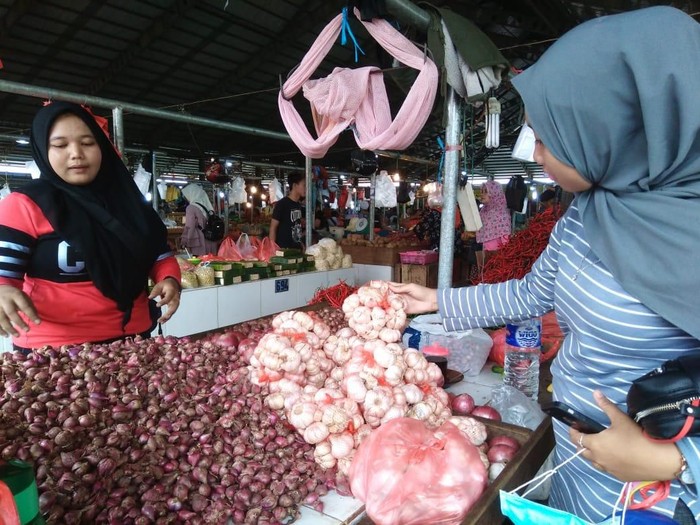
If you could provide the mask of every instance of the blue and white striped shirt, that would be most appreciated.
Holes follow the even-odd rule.
[[[599,389],[622,410],[626,412],[626,395],[632,381],[668,360],[686,352],[700,349],[700,342],[645,307],[640,301],[626,293],[592,251],[585,236],[575,201],[555,227],[548,246],[525,278],[492,285],[440,290],[438,294],[439,308],[446,330],[460,330],[504,324],[509,320],[518,321],[541,315],[555,308],[559,323],[566,337],[551,367],[555,399],[566,403],[607,426],[610,422],[593,400],[593,390]],[[580,457],[558,470],[553,480],[550,505],[596,523],[610,515],[622,487],[620,481],[592,467],[591,463]],[[700,507],[696,497],[677,482],[672,482],[670,497],[656,506],[655,510],[671,516],[680,496],[698,519]],[[575,453],[576,447],[570,441],[567,425],[554,421],[556,442],[555,459],[557,465]],[[691,438],[678,443],[696,480],[700,480],[700,438]]]

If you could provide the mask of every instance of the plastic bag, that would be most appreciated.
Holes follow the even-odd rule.
[[[269,237],[264,237],[257,249],[257,259],[261,261],[269,262],[271,257],[275,256],[276,252],[279,248]]]
[[[243,260],[243,258],[234,242],[230,237],[226,237],[222,242],[218,250],[217,255],[229,261],[239,261]]]
[[[133,178],[141,194],[145,196],[149,190],[152,177],[150,173],[145,170],[140,163]]]
[[[502,421],[519,426],[528,428],[533,430],[537,428],[541,422],[546,416],[542,411],[538,402],[530,398],[515,388],[507,385],[501,385],[492,390],[492,395],[488,405],[497,410],[501,415]]]
[[[384,424],[372,432],[360,446],[350,467],[349,478],[353,495],[365,503],[366,512],[373,522],[379,525],[392,525],[459,524],[477,499],[481,496],[487,485],[487,474],[478,451],[454,425],[447,423],[432,431],[421,421],[408,418],[396,418]]]
[[[375,207],[386,208],[397,207],[397,192],[393,182],[386,170],[382,170],[376,178],[375,195]]]
[[[276,202],[280,200],[284,197],[284,192],[281,183],[275,178],[273,178],[269,185],[268,189],[269,193],[269,201],[271,204]]]
[[[256,260],[256,247],[251,241],[247,233],[242,233],[236,243],[236,246],[243,260]]]
[[[434,183],[431,187],[426,200],[428,207],[433,208],[441,208],[443,205],[443,192],[441,183]]]
[[[478,375],[486,362],[492,345],[492,339],[485,331],[479,328],[457,332],[449,332],[444,329],[441,314],[429,314],[415,317],[410,323],[403,336],[403,341],[406,346],[420,350],[425,346],[436,344],[449,350],[448,365],[450,369],[456,370],[468,376]]]
[[[235,177],[231,184],[231,191],[229,195],[229,205],[238,204],[243,204],[247,202],[247,193],[245,189],[245,181],[240,177]]]
[[[5,198],[10,195],[11,191],[10,187],[8,183],[5,183],[0,190],[0,200],[4,199]]]

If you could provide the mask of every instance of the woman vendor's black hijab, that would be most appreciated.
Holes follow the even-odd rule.
[[[65,102],[54,102],[41,109],[34,118],[31,133],[31,145],[33,157],[41,172],[40,178],[19,190],[29,196],[41,209],[56,232],[83,255],[87,271],[95,285],[105,296],[115,301],[120,311],[125,312],[124,324],[128,323],[133,302],[146,287],[148,274],[157,258],[168,251],[166,230],[158,215],[142,196],[128,171],[105,134],[90,113],[81,106]],[[68,113],[75,115],[85,122],[93,134],[101,150],[102,158],[101,167],[95,180],[87,186],[71,185],[62,180],[51,167],[48,156],[49,133],[57,118]]]

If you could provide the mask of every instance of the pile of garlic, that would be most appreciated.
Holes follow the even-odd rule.
[[[352,268],[352,258],[350,254],[344,254],[341,246],[337,244],[335,240],[330,238],[323,238],[318,243],[310,246],[306,249],[306,254],[314,256],[315,262],[316,270],[323,271],[333,270],[343,268]]]
[[[344,306],[346,318],[351,319],[356,328],[345,327],[332,334],[328,326],[312,312],[283,312],[272,320],[273,332],[262,337],[250,360],[251,382],[268,387],[267,405],[284,413],[290,424],[296,428],[308,443],[315,445],[315,460],[324,468],[338,467],[340,473],[347,474],[356,449],[373,429],[394,418],[407,417],[423,420],[430,427],[439,426],[451,415],[447,393],[441,388],[442,375],[437,365],[428,362],[419,351],[404,348],[398,341],[407,319],[401,298],[391,293],[386,282],[372,281],[345,300],[346,304],[360,310],[362,315],[355,319]]]

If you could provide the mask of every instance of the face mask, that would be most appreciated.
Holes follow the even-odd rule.
[[[559,468],[583,453],[583,449],[558,466],[544,473],[510,492],[500,491],[500,501],[502,514],[510,519],[514,525],[529,525],[543,523],[551,525],[678,525],[677,521],[650,510],[630,510],[624,507],[620,512],[618,508],[613,509],[612,516],[601,522],[594,524],[567,512],[542,505],[524,497],[553,475]],[[516,491],[536,481],[523,496],[518,495]],[[625,484],[621,496],[617,501],[622,501],[625,493],[629,490],[629,484]]]

